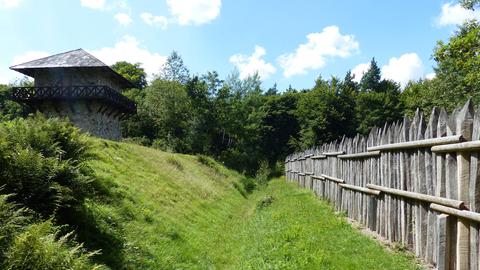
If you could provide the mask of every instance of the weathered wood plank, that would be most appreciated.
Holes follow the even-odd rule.
[[[403,150],[407,149],[426,148],[441,145],[458,143],[464,141],[461,135],[453,135],[451,136],[443,137],[439,138],[425,139],[421,139],[414,141],[382,145],[368,147],[366,151],[384,151]]]
[[[463,209],[465,206],[464,202],[462,201],[429,195],[421,193],[407,191],[396,189],[380,186],[372,184],[367,184],[367,188],[378,190],[386,193],[404,197],[420,201],[430,203],[434,203],[454,208],[459,209]]]
[[[460,217],[469,220],[477,222],[480,222],[480,213],[471,211],[453,208],[438,204],[433,203],[428,207],[433,210],[443,213],[456,216],[456,217]],[[466,242],[468,243],[469,241],[467,238]]]

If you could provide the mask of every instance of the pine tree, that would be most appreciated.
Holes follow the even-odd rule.
[[[372,58],[369,69],[363,76],[360,82],[360,88],[362,92],[372,92],[370,91],[376,92],[380,91],[380,87],[381,73],[380,69],[377,64],[375,60],[375,58]]]

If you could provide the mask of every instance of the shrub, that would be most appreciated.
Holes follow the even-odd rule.
[[[81,203],[86,196],[91,192],[92,172],[86,164],[86,161],[92,158],[88,137],[70,123],[57,119],[46,119],[43,115],[38,114],[24,119],[17,119],[12,121],[0,123],[0,186],[4,187],[5,193],[13,193],[12,200],[22,204],[46,217],[54,215],[60,208],[64,209]]]
[[[27,211],[23,208],[18,208],[15,204],[7,202],[11,195],[0,195],[0,266],[2,265],[5,259],[5,254],[8,249],[11,242],[12,242],[15,235],[23,230],[23,229],[28,223],[30,219],[27,216]]]
[[[265,185],[267,184],[271,173],[270,168],[268,162],[264,160],[265,161],[261,161],[260,164],[259,169],[257,170],[255,178],[258,184],[261,185]]]
[[[59,237],[59,228],[52,225],[50,221],[43,222],[31,225],[23,232],[17,236],[7,252],[5,263],[3,269],[10,270],[21,270],[36,269],[51,270],[76,269],[74,270],[106,269],[105,267],[98,265],[91,264],[90,258],[95,252],[86,253],[81,244],[78,244],[71,240],[71,233]],[[73,246],[69,245],[73,242]]]

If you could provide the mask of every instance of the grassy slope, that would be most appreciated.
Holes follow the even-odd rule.
[[[109,194],[100,196],[86,203],[98,231],[81,230],[82,237],[90,240],[95,237],[96,247],[103,247],[104,253],[100,260],[108,262],[114,268],[137,269],[414,269],[415,265],[403,255],[390,254],[374,241],[360,234],[344,221],[336,217],[327,203],[317,200],[311,192],[299,189],[280,180],[275,180],[266,188],[256,191],[245,198],[234,186],[241,176],[216,164],[207,166],[199,162],[197,157],[192,156],[166,153],[135,145],[97,140],[96,145],[100,159],[91,163],[101,181],[109,188]]]

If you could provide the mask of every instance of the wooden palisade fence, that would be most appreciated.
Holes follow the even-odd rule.
[[[479,254],[480,194],[480,108],[474,111],[472,103],[468,101],[461,110],[456,110],[450,115],[443,109],[433,108],[427,123],[422,113],[418,109],[412,121],[405,117],[403,121],[372,130],[368,136],[359,135],[312,148],[300,153],[294,153],[286,158],[286,180],[296,182],[303,187],[311,189],[320,197],[332,202],[336,210],[346,212],[349,217],[361,223],[367,228],[390,241],[404,244],[418,256],[438,269],[463,269],[480,270]]]

